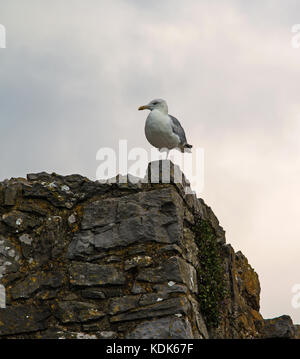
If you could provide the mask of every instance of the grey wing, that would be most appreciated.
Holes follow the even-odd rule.
[[[179,136],[180,141],[181,145],[186,145],[187,143],[187,142],[184,130],[181,125],[179,121],[174,117],[170,115],[169,116],[172,122],[172,128],[174,133]]]

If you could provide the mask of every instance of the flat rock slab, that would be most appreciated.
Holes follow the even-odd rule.
[[[131,333],[127,334],[126,339],[192,339],[193,335],[191,325],[188,320],[182,318],[170,317],[166,317],[144,322],[136,326],[136,327]]]
[[[60,322],[65,323],[77,323],[86,322],[91,320],[95,320],[101,318],[106,315],[97,306],[89,303],[84,302],[72,301],[62,301],[52,305],[52,311],[55,317],[59,319]]]
[[[113,265],[102,265],[87,263],[74,263],[70,265],[69,274],[70,272],[70,283],[74,286],[100,286],[109,284],[116,285],[120,285],[124,284],[126,279],[125,274],[120,271]]]
[[[182,199],[172,187],[163,189],[137,193],[119,198],[112,198],[94,201],[85,206],[81,226],[81,231],[75,234],[73,240],[68,247],[67,256],[68,259],[82,259],[98,252],[116,247],[124,247],[137,242],[152,242],[163,243],[167,244],[178,243],[182,241],[183,212],[182,207]]]
[[[191,306],[187,298],[182,296],[182,297],[171,298],[146,307],[141,307],[128,312],[116,315],[111,317],[110,320],[112,322],[118,322],[134,320],[148,318],[164,316],[170,315],[172,314],[182,316],[187,314]]]
[[[160,266],[155,268],[143,268],[139,273],[136,279],[142,281],[150,282],[155,283],[159,283],[173,281],[177,283],[182,283],[186,284],[189,289],[194,292],[197,292],[197,274],[195,268],[182,259],[176,256],[170,257],[167,261]]]
[[[295,334],[295,328],[293,324],[292,320],[289,316],[285,315],[276,318],[264,320],[264,327],[262,331],[263,337],[263,338],[267,339],[271,339],[282,338],[289,339],[294,338]]]
[[[42,289],[49,288],[53,289],[61,287],[63,283],[63,274],[59,272],[54,272],[52,273],[39,273],[35,275],[31,275],[27,276],[24,280],[20,282],[12,288],[11,293],[13,299],[25,298],[29,298],[35,294],[38,291]]]
[[[18,334],[36,331],[46,329],[47,325],[46,319],[50,316],[50,311],[45,307],[37,307],[30,305],[19,305],[0,309],[0,336],[7,335]]]

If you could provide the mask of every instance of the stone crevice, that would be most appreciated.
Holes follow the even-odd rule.
[[[105,183],[93,182],[80,175],[63,176],[45,173],[29,174],[26,179],[14,178],[0,183],[0,284],[5,287],[6,299],[6,308],[0,308],[0,338],[73,338],[114,338],[194,339],[209,338],[299,338],[299,330],[287,316],[271,319],[263,319],[259,312],[260,285],[257,275],[241,252],[235,253],[232,247],[226,243],[224,231],[210,207],[193,194],[184,194],[188,183],[183,174],[183,184],[174,182],[174,166],[171,162],[171,183],[123,183]],[[199,218],[210,225],[221,257],[227,296],[218,305],[219,321],[217,326],[211,327],[201,310],[203,304],[199,295],[199,281],[202,277],[195,223]],[[150,175],[154,167],[158,170],[156,178],[160,179],[161,166],[160,162],[153,167],[149,166],[146,176]]]

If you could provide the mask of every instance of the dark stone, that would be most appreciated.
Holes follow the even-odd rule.
[[[86,263],[74,263],[70,265],[69,274],[70,272],[70,283],[74,286],[100,286],[110,284],[117,285],[121,285],[125,283],[125,275],[119,269],[114,266],[110,264],[106,265],[102,265]]]
[[[239,291],[242,295],[248,306],[259,312],[260,306],[260,286],[258,276],[253,269],[249,264],[247,259],[240,250],[235,255],[235,260],[236,268],[239,274],[238,287]]]
[[[100,288],[104,291],[103,292],[107,298],[117,297],[121,297],[121,296],[125,295],[125,291],[123,287],[113,286],[109,287],[102,287]]]
[[[182,218],[183,213],[179,210],[181,203],[179,199],[178,194],[171,189],[162,189],[157,191],[142,192],[123,197],[119,199],[107,199],[91,202],[84,209],[83,218],[81,224],[82,231],[76,233],[67,251],[67,257],[71,259],[84,259],[104,249],[108,249],[116,247],[124,247],[137,242],[179,243],[182,239]],[[128,207],[128,212],[124,209]]]
[[[19,264],[18,262],[20,258],[20,254],[18,249],[11,241],[0,235],[0,277],[5,274],[16,273],[19,269]]]
[[[165,293],[160,293],[147,293],[142,295],[139,301],[139,306],[145,306],[158,303],[159,302],[160,302],[168,297],[168,293],[164,292]]]
[[[183,253],[182,249],[177,245],[175,244],[169,244],[171,245],[166,245],[162,247],[158,250],[158,253],[172,252],[173,253],[176,255],[180,254],[181,256]]]
[[[264,326],[262,332],[262,337],[265,339],[280,339],[278,338],[293,339],[295,336],[295,328],[292,321],[290,317],[286,315],[284,315],[279,317],[271,319],[264,320]]]
[[[102,299],[106,298],[105,293],[103,291],[96,288],[89,288],[91,289],[82,290],[81,293],[82,297],[86,298],[97,299]]]
[[[126,339],[192,339],[194,338],[192,330],[191,325],[187,319],[183,318],[169,317],[161,318],[150,321],[146,321],[136,326],[135,329],[126,335]]]
[[[190,309],[190,304],[186,297],[176,297],[166,300],[162,301],[147,307],[143,307],[137,308],[128,312],[116,315],[111,317],[110,321],[114,323],[115,322],[129,321],[133,320],[171,315],[174,314],[183,315],[188,313]]]
[[[55,299],[58,295],[58,290],[44,289],[46,290],[42,290],[36,294],[35,298],[39,300],[45,300]]]
[[[81,187],[80,192],[82,195],[82,199],[88,199],[96,195],[99,196],[100,194],[104,194],[111,190],[111,185],[107,184],[103,184],[98,182],[87,181],[83,183],[83,184]]]
[[[105,313],[102,312],[98,306],[89,303],[73,301],[63,301],[55,303],[51,308],[53,315],[58,318],[60,322],[65,323],[73,323],[84,322],[92,320],[96,320],[105,316]]]
[[[87,332],[91,332],[97,334],[98,339],[99,337],[99,332],[101,331],[110,330],[110,323],[107,317],[103,317],[103,318],[94,322],[89,322],[85,323],[82,325],[83,331]]]
[[[46,319],[50,316],[49,310],[45,307],[36,307],[32,305],[26,305],[21,305],[8,307],[0,310],[0,336],[9,335],[32,332],[46,329],[47,325]]]
[[[68,175],[63,178],[65,184],[66,183],[72,190],[79,189],[82,185],[82,184],[89,181],[87,178],[82,176],[78,174],[71,174],[73,175]]]
[[[0,311],[0,338],[38,339],[43,338],[90,339],[143,338],[174,339],[227,338],[298,338],[300,330],[287,316],[266,320],[259,314],[259,302],[260,288],[258,277],[243,254],[225,243],[225,233],[213,211],[202,199],[197,199],[179,168],[168,161],[152,163],[147,175],[156,170],[157,184],[137,182],[131,176],[117,176],[116,183],[93,182],[80,175],[61,176],[44,172],[28,175],[28,179],[14,178],[0,182],[0,274],[2,307],[5,299],[7,308]],[[200,242],[206,235],[199,230],[198,223],[205,223],[211,234],[210,238],[214,248],[201,253]],[[206,264],[216,263],[216,273],[224,274],[211,279],[203,272]],[[170,165],[171,175],[167,182],[163,176],[163,165]],[[211,260],[210,251],[216,251],[221,262]],[[182,181],[176,182],[176,173],[182,176]],[[212,319],[218,321],[218,325],[211,325]],[[129,183],[121,182],[126,177]],[[220,296],[217,303],[213,302]]]
[[[124,297],[116,298],[111,298],[109,304],[109,314],[113,315],[119,313],[127,311],[134,308],[138,307],[140,296],[122,296]]]
[[[134,282],[133,286],[131,290],[131,293],[136,294],[146,293],[147,292],[145,288],[144,288],[139,284],[135,282]]]
[[[115,199],[103,199],[105,200],[95,201],[90,203],[85,207],[83,217],[81,224],[82,229],[89,229],[114,223],[116,217],[118,201]]]
[[[94,250],[92,243],[93,243],[94,235],[91,231],[81,231],[83,232],[76,233],[72,241],[68,247],[67,252],[67,258],[70,259],[79,259],[83,258],[92,254]]]
[[[21,202],[19,206],[19,210],[23,212],[26,212],[34,214],[41,216],[45,216],[52,210],[49,208],[44,208],[44,206],[42,207],[40,203],[36,203],[34,200],[26,199]]]
[[[163,284],[158,284],[153,286],[157,293],[161,293],[162,296],[166,296],[170,294],[171,293],[187,293],[187,291],[188,291],[186,286],[181,284],[174,284],[171,280],[167,285]]]
[[[139,268],[148,267],[152,262],[152,258],[149,256],[138,256],[134,257],[125,261],[124,266],[125,271],[127,271],[133,268]]]
[[[74,331],[65,329],[52,327],[43,332],[42,333],[42,334],[37,336],[37,339],[84,339],[82,340],[91,339],[100,339],[98,335],[96,333],[91,334],[87,333],[79,332]]]
[[[195,314],[195,319],[198,331],[200,335],[200,338],[207,339],[211,338],[210,337],[208,333],[207,326],[204,319],[202,314],[201,311],[199,302],[193,297],[191,297],[190,300],[192,307],[193,311]]]
[[[50,177],[49,182],[35,182],[31,185],[24,186],[23,189],[24,197],[31,198],[39,199],[43,199],[49,201],[53,205],[61,209],[61,207],[70,209],[77,203],[78,199],[66,184],[56,182],[54,178]]]
[[[26,213],[21,212],[17,211],[11,211],[11,212],[4,214],[2,217],[3,222],[13,229],[17,232],[21,232],[27,229],[36,227],[37,226],[41,224],[41,221],[33,216]]]
[[[52,289],[61,287],[63,283],[64,278],[62,273],[56,272],[58,273],[52,272],[54,273],[39,273],[34,275],[30,275],[26,277],[23,281],[17,283],[11,290],[11,294],[13,299],[25,298],[29,298],[31,297],[40,290],[47,288]]]
[[[39,173],[35,173],[27,174],[27,180],[30,181],[51,181],[53,177],[52,175],[45,172],[41,172]]]
[[[296,324],[295,326],[294,324],[295,334],[295,339],[300,339],[300,325]]]
[[[136,279],[141,281],[145,281],[153,283],[161,283],[171,281],[182,283],[186,284],[188,288],[194,292],[197,292],[197,276],[195,268],[186,262],[182,259],[178,257],[170,257],[167,261],[160,266],[155,268],[146,268],[140,271]]]
[[[10,185],[5,189],[4,200],[4,205],[9,206],[14,206],[16,203],[16,199],[17,201],[18,194],[21,190],[21,185],[19,184],[12,184],[14,185]]]

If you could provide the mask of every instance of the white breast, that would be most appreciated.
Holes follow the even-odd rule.
[[[171,149],[179,146],[180,141],[178,135],[174,134],[172,129],[170,117],[158,110],[152,110],[148,116],[146,120],[145,129],[145,134],[147,139],[151,145],[157,148],[166,148]]]

